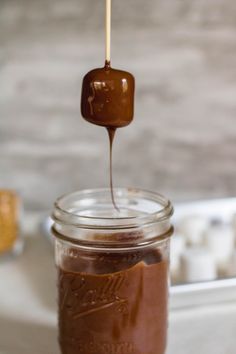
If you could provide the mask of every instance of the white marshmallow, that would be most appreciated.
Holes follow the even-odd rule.
[[[196,282],[212,280],[216,278],[217,276],[216,266],[214,258],[209,251],[203,248],[191,248],[186,250],[183,254],[181,258],[181,265],[182,271],[183,281],[188,282]]]
[[[230,260],[228,267],[226,271],[226,276],[231,277],[235,277],[236,275],[236,250],[234,250],[233,254]]]
[[[210,225],[210,222],[208,218],[204,216],[198,215],[190,215],[185,217],[179,222],[178,228],[179,232],[183,234],[186,238],[186,240],[188,244],[193,246],[200,245],[202,244],[204,232],[207,230]]]
[[[234,233],[232,229],[228,226],[220,225],[222,226],[213,226],[206,232],[205,237],[205,243],[207,247],[214,257],[217,264],[219,270],[224,270],[227,266],[227,264],[229,264],[231,258],[234,250]]]
[[[232,226],[235,237],[236,235],[236,215],[235,213],[232,217]]]
[[[180,258],[185,249],[185,239],[182,235],[178,234],[173,234],[175,235],[171,238],[170,251],[170,267],[171,273],[176,275],[176,273],[178,273],[180,266]]]

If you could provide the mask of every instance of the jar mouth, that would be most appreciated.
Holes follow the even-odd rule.
[[[101,189],[91,189],[79,191],[62,196],[57,199],[54,205],[54,210],[52,216],[53,220],[58,224],[69,225],[76,227],[88,229],[108,229],[112,230],[132,228],[154,223],[162,222],[171,217],[173,213],[173,208],[171,202],[163,196],[161,194],[145,190],[133,188],[114,188],[114,194],[119,210],[118,212],[111,203],[110,188],[103,188]]]

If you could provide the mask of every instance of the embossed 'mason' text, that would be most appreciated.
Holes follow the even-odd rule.
[[[77,341],[77,340],[73,338],[74,339],[70,338],[79,353],[83,353],[85,352],[90,354],[94,354],[98,352],[100,353],[101,352],[105,354],[133,354],[134,352],[134,344],[130,342],[119,342],[115,343],[107,342],[96,342],[92,341],[87,343],[82,341]]]

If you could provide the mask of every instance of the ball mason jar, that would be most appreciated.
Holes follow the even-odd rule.
[[[169,252],[170,240],[173,230],[170,220],[173,210],[171,202],[159,194],[135,189],[121,189],[114,190],[116,202],[119,208],[119,212],[113,207],[109,189],[89,190],[74,193],[63,196],[56,201],[53,216],[54,224],[52,228],[55,240],[56,265],[58,269],[58,285],[59,341],[62,354],[164,354],[166,349],[168,318]]]

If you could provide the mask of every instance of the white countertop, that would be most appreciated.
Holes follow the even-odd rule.
[[[35,232],[37,218],[31,219],[27,226],[28,232],[25,236],[25,249],[23,254],[15,260],[0,263],[0,354],[46,354],[60,354],[57,343],[56,306],[56,274],[53,257],[53,251],[47,240],[41,235]],[[169,348],[167,354],[236,354],[236,300],[235,302],[175,311],[170,313]]]

